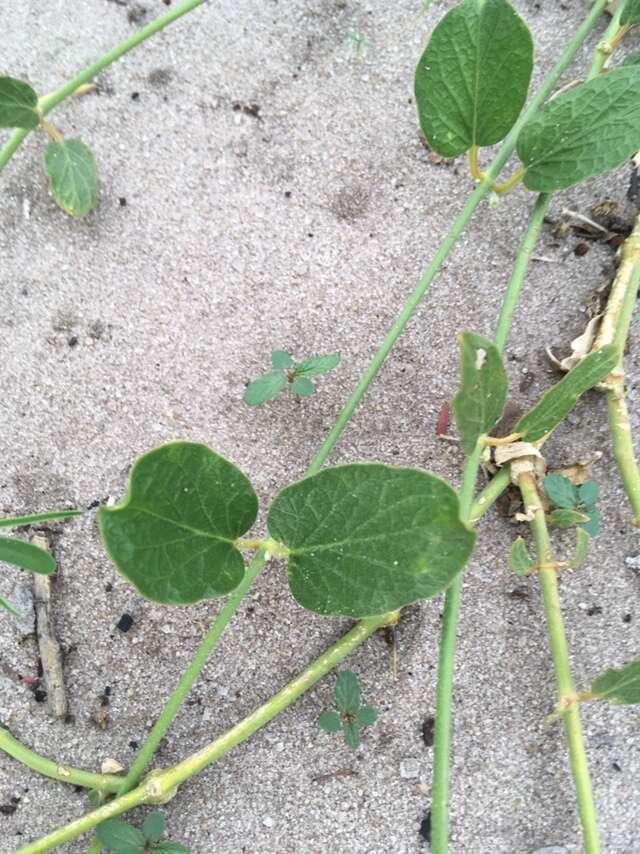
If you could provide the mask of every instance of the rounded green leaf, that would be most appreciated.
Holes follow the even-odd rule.
[[[357,711],[356,720],[357,724],[362,727],[373,725],[377,719],[377,711],[371,707],[367,706],[363,706]]]
[[[333,370],[339,365],[341,358],[339,354],[329,354],[310,358],[303,361],[296,365],[295,370],[296,376],[305,375],[310,377],[326,373]]]
[[[0,127],[7,128],[17,128],[30,129],[36,127],[40,121],[40,116],[37,111],[38,97],[34,89],[27,83],[10,77],[0,77]]]
[[[49,552],[32,544],[15,539],[0,537],[0,562],[5,562],[38,574],[48,575],[55,571],[56,565],[55,560]]]
[[[263,375],[251,383],[247,388],[244,395],[244,401],[250,406],[254,406],[259,405],[273,398],[284,389],[287,383],[287,377],[281,370]]]
[[[327,710],[319,716],[317,723],[320,728],[327,732],[333,733],[338,731],[341,726],[341,722],[340,717],[335,710]]]
[[[466,151],[472,146],[490,146],[503,139],[515,123],[525,103],[533,66],[533,42],[527,26],[506,0],[466,0],[448,12],[434,30],[431,39],[418,64],[415,77],[415,97],[421,128],[431,147],[444,157],[453,157]]]
[[[145,837],[153,841],[158,841],[163,835],[165,831],[165,820],[164,816],[161,812],[155,811],[148,814],[145,819],[143,824],[142,831]]]
[[[353,672],[349,670],[339,672],[336,682],[335,693],[336,705],[341,712],[355,715],[360,707],[360,690],[357,678]]]
[[[239,584],[244,574],[244,560],[233,543],[254,524],[259,503],[250,482],[239,469],[204,445],[190,442],[171,442],[140,457],[131,470],[127,495],[119,505],[99,508],[98,515],[99,528],[108,553],[118,569],[146,598],[165,604],[182,605],[227,594]]]
[[[589,521],[589,517],[584,513],[575,510],[565,509],[556,509],[549,515],[548,520],[551,525],[562,528],[569,528]]]
[[[271,360],[273,368],[277,370],[284,370],[293,367],[294,362],[290,355],[285,351],[272,351]]]
[[[361,743],[359,728],[357,724],[353,721],[347,721],[344,725],[344,731],[343,729],[345,743],[352,749],[358,749]]]
[[[577,488],[570,479],[562,475],[555,473],[544,476],[544,489],[550,501],[557,507],[565,509],[573,509],[579,501],[579,493]]]
[[[44,159],[44,169],[49,180],[52,193],[58,205],[66,212],[75,216],[86,215],[96,207],[98,194],[98,182],[95,161],[91,151],[81,140],[71,139],[59,143],[51,141],[45,150]]]
[[[588,521],[580,524],[580,527],[586,531],[591,537],[596,537],[600,532],[602,519],[601,515],[597,509],[590,507],[584,511],[588,518]]]
[[[310,397],[315,391],[315,385],[307,377],[301,376],[296,378],[291,385],[291,391],[296,394],[303,397]]]
[[[519,537],[513,542],[510,553],[510,563],[514,573],[520,576],[526,575],[533,567],[534,563],[529,554],[523,537]]]
[[[448,484],[436,477],[419,470],[374,464],[352,464],[327,469],[285,488],[276,497],[267,516],[270,535],[290,548],[288,570],[291,593],[302,606],[318,613],[359,617],[377,615],[434,595],[445,589],[462,569],[473,549],[476,534],[460,521],[458,495]]]
[[[145,838],[141,831],[125,822],[119,819],[110,819],[97,826],[96,831],[96,835],[100,841],[108,850],[114,854],[135,854],[144,850]]]
[[[599,488],[598,484],[590,480],[579,486],[578,491],[579,500],[582,504],[589,505],[595,504],[599,498]]]
[[[524,184],[535,192],[554,192],[617,167],[640,149],[640,67],[626,66],[608,72],[578,86],[550,101],[543,110],[524,125],[517,139],[517,153],[527,170],[524,177]]]
[[[640,659],[631,662],[619,669],[610,669],[597,678],[592,684],[591,691],[600,698],[616,704],[640,704]]]
[[[461,386],[453,401],[453,408],[463,450],[468,454],[472,453],[480,436],[489,432],[500,420],[507,398],[508,382],[499,351],[491,342],[471,332],[464,332],[459,337],[461,364]]]

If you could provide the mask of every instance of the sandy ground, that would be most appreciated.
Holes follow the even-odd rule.
[[[298,0],[222,0],[210,3],[111,67],[100,79],[100,93],[66,104],[51,117],[67,136],[81,136],[95,151],[101,178],[100,207],[80,222],[56,209],[39,166],[44,140],[33,134],[3,174],[0,200],[1,450],[0,513],[21,513],[63,506],[92,507],[124,492],[127,470],[138,454],[172,437],[203,441],[240,465],[254,483],[265,509],[277,489],[299,477],[472,186],[463,162],[435,163],[420,142],[411,94],[413,69],[431,28],[450,1],[419,18],[420,0],[353,2]],[[195,853],[410,854],[428,849],[418,832],[428,806],[432,753],[422,739],[422,723],[433,713],[437,640],[442,599],[407,609],[397,631],[398,676],[393,682],[389,647],[378,635],[348,661],[380,716],[356,754],[315,726],[315,718],[330,703],[334,679],[329,677],[292,709],[192,782],[165,808],[171,835]],[[482,525],[479,545],[466,574],[457,672],[451,854],[527,854],[548,845],[575,854],[582,849],[561,728],[542,726],[556,696],[536,579],[516,580],[506,558],[517,528],[496,512]],[[18,737],[45,754],[90,769],[109,756],[127,765],[220,605],[216,602],[174,611],[143,601],[112,568],[98,540],[93,510],[80,520],[52,527],[59,571],[54,598],[73,722],[54,722],[17,674],[36,675],[36,646],[9,618],[0,619],[0,715]],[[456,331],[467,328],[490,335],[531,196],[519,188],[496,208],[482,207],[333,454],[332,461],[371,460],[422,466],[458,483],[462,461],[459,448],[435,440],[436,416],[457,385]],[[159,766],[176,762],[252,710],[345,630],[348,622],[306,615],[289,596],[282,566],[273,565],[257,581],[156,758]],[[551,466],[604,452],[594,474],[602,489],[605,526],[585,570],[562,576],[562,594],[576,679],[582,687],[606,666],[623,664],[639,651],[639,576],[624,564],[640,547],[613,464],[602,400],[593,394],[547,446]],[[559,239],[547,226],[518,309],[507,359],[515,404],[533,402],[554,379],[543,347],[563,348],[584,324],[587,304],[612,273],[613,251],[597,243],[581,258],[573,253],[578,237]],[[46,92],[133,31],[131,1],[30,2],[3,8],[2,69]],[[591,704],[583,711],[606,854],[637,854],[640,763],[637,711]],[[84,812],[84,795],[41,778],[0,756],[0,804],[18,807],[0,813],[0,850],[7,853]],[[344,362],[309,401],[286,397],[251,411],[241,401],[246,381],[266,369],[272,348],[288,349],[298,356],[340,350]],[[548,3],[517,1],[535,35],[539,81],[584,15],[582,0]],[[595,201],[624,199],[630,171],[619,172],[559,195],[552,216],[564,206],[587,213]],[[636,427],[639,373],[637,324],[628,363]],[[365,19],[372,47],[359,59],[346,33]],[[9,595],[25,576],[3,569],[0,595]],[[564,80],[583,74],[596,33]],[[162,0],[145,0],[145,21],[165,10]],[[318,782],[313,777],[345,767],[355,773]],[[135,619],[128,634],[115,629],[125,611]],[[405,779],[400,765],[417,759],[417,777]],[[108,713],[106,730],[94,722],[98,712]],[[87,845],[78,841],[64,850],[81,853]]]

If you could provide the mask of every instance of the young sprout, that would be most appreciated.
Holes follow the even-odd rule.
[[[357,749],[361,744],[360,729],[373,724],[377,718],[377,711],[368,706],[361,705],[360,690],[357,678],[352,671],[347,670],[341,672],[338,676],[335,688],[335,701],[337,708],[328,710],[321,714],[317,722],[320,728],[331,733],[337,732],[342,729],[345,743],[353,749]]]
[[[250,406],[256,406],[271,400],[287,387],[295,394],[301,397],[307,397],[315,393],[316,387],[310,378],[332,371],[337,367],[341,359],[340,354],[332,354],[312,357],[296,364],[292,358],[287,352],[277,350],[272,352],[271,357],[272,366],[274,370],[259,377],[248,385],[243,400]]]
[[[99,825],[96,831],[97,837],[106,850],[114,854],[146,854],[151,851],[157,854],[189,854],[189,849],[182,844],[161,839],[165,832],[165,820],[162,813],[156,811],[149,813],[146,817],[141,830],[119,819],[110,819]]]

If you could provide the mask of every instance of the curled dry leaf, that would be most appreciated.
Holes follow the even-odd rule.
[[[525,473],[532,473],[538,481],[543,477],[546,471],[546,463],[538,448],[533,444],[525,442],[515,442],[507,445],[499,446],[495,449],[495,462],[500,467],[508,463],[510,467],[511,480],[516,486],[520,476]]]
[[[594,343],[602,315],[598,314],[589,321],[583,333],[574,339],[571,343],[571,355],[559,360],[554,354],[550,348],[546,349],[547,356],[554,365],[560,370],[567,372],[577,365],[591,350]]]
[[[116,760],[108,758],[102,762],[101,767],[101,774],[117,774],[124,771],[124,767]]]

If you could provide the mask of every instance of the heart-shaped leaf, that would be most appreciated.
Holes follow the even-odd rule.
[[[101,843],[111,852],[115,854],[133,854],[144,850],[145,842],[145,838],[141,831],[125,822],[119,819],[110,819],[98,825],[96,829],[96,834]]]
[[[592,684],[591,691],[599,697],[615,704],[640,704],[640,659],[631,662],[619,669],[610,669],[597,678]]]
[[[460,520],[458,496],[450,486],[438,478],[419,470],[374,464],[352,464],[327,469],[285,488],[276,497],[269,512],[268,523],[270,535],[290,548],[288,570],[291,593],[302,606],[318,613],[362,617],[381,614],[433,595],[445,589],[462,569],[473,549],[476,534]]]
[[[56,565],[55,560],[49,552],[32,544],[15,539],[0,537],[0,562],[5,562],[38,574],[48,575],[55,571]]]
[[[500,355],[496,347],[489,341],[471,332],[464,332],[459,337],[461,364],[461,387],[454,399],[453,406],[456,422],[464,451],[468,454],[472,453],[480,436],[489,432],[500,419],[506,402],[508,383]]]
[[[37,111],[38,98],[37,94],[30,85],[22,81],[8,77],[0,77],[0,127],[7,128],[17,128],[30,129],[36,127],[40,121],[40,116]]]
[[[98,515],[99,528],[108,553],[118,569],[146,598],[165,604],[182,605],[227,594],[239,584],[244,574],[244,560],[233,542],[252,526],[257,514],[258,501],[250,482],[239,469],[204,445],[190,442],[171,442],[140,457],[131,470],[128,494],[118,506],[100,508]]]
[[[554,192],[617,167],[640,149],[640,68],[632,65],[612,70],[572,89],[549,102],[543,110],[524,125],[517,139],[517,153],[526,168],[524,183],[530,189],[537,192]]]
[[[250,406],[256,406],[274,398],[284,389],[287,383],[287,378],[283,371],[279,370],[261,376],[251,383],[247,388],[244,395],[244,401]]]
[[[516,431],[522,434],[523,440],[527,442],[536,442],[552,430],[571,412],[581,395],[601,382],[614,368],[618,359],[618,353],[615,345],[607,345],[599,350],[589,354],[561,380],[546,392],[535,407],[522,417],[516,425]]]
[[[341,712],[355,715],[360,706],[360,690],[357,678],[352,671],[347,670],[340,672],[337,678],[335,689],[335,693],[336,705]]]
[[[60,142],[51,142],[45,150],[44,161],[45,172],[49,179],[52,193],[58,205],[66,212],[75,216],[87,215],[97,205],[98,191],[98,182],[95,161],[91,151],[81,140],[71,139]]]
[[[533,64],[533,42],[528,28],[506,0],[466,0],[448,12],[434,30],[428,45],[418,63],[415,79],[415,94],[421,129],[433,149],[443,156],[452,157],[467,151],[471,146],[490,146],[503,139],[515,123],[526,100]]]

